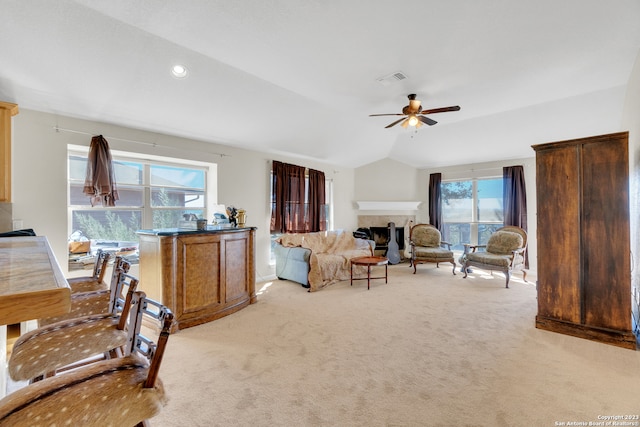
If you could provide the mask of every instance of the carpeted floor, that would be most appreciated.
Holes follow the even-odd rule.
[[[389,267],[389,284],[377,279],[367,291],[366,281],[338,283],[313,294],[293,282],[281,281],[258,283],[258,303],[217,321],[183,330],[171,336],[160,374],[170,397],[161,414],[151,420],[151,426],[532,426],[555,426],[573,422],[596,423],[608,416],[640,415],[640,352],[534,329],[537,308],[535,286],[513,276],[509,289],[504,289],[504,276],[476,273],[463,280],[462,275],[453,276],[449,267],[435,268],[434,264],[420,265],[415,276],[407,263]]]

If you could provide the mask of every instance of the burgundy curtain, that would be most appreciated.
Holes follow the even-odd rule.
[[[308,179],[309,183],[308,200],[309,209],[308,226],[308,232],[322,231],[326,231],[326,206],[325,183],[325,177],[324,172],[311,169],[309,169],[309,175]]]
[[[503,198],[504,220],[504,225],[510,225],[517,226],[527,231],[527,214],[526,191],[523,166],[503,167]],[[528,268],[528,251],[525,261],[525,267]]]
[[[99,203],[105,206],[115,206],[115,201],[119,199],[116,184],[111,155],[108,143],[102,135],[92,137],[87,163],[85,182],[83,189],[83,193],[89,195],[92,207]]]
[[[299,232],[305,232],[305,168],[299,166],[273,161],[272,166],[272,212],[270,229],[272,233]]]
[[[279,233],[283,232],[284,224],[284,205],[285,193],[284,195],[285,181],[284,164],[277,161],[272,161],[272,168],[271,197],[271,214],[270,229],[271,233]]]
[[[429,190],[429,218],[430,224],[437,228],[443,234],[443,215],[442,210],[441,187],[442,173],[430,173]]]

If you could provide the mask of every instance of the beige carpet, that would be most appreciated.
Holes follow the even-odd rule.
[[[376,279],[368,291],[365,281],[341,282],[313,294],[289,281],[258,283],[259,302],[223,319],[172,334],[160,374],[171,398],[161,414],[151,420],[151,426],[556,426],[568,422],[598,422],[601,416],[640,415],[640,352],[535,329],[534,320],[537,309],[535,285],[522,282],[520,274],[513,278],[509,289],[505,289],[503,275],[475,274],[464,280],[461,274],[452,277],[451,268],[420,265],[416,276],[406,263],[389,267],[389,285]]]

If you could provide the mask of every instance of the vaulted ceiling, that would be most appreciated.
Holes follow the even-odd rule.
[[[533,156],[532,144],[620,130],[626,85],[640,48],[640,1],[634,0],[599,1],[595,0],[403,0],[236,0],[137,0],[0,0],[0,101],[16,102],[23,108],[120,125],[260,151],[352,167],[388,158],[422,168]],[[398,117],[368,117],[375,113],[400,113],[409,93],[415,93],[425,109],[461,105],[461,111],[429,115],[438,125],[404,129],[400,125],[384,129]],[[188,76],[180,80],[171,75],[170,68],[177,63],[187,66]],[[382,84],[378,79],[399,72],[407,78]]]

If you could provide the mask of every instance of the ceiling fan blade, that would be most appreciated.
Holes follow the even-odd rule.
[[[419,113],[421,114],[430,114],[443,112],[458,111],[460,110],[460,106],[451,106],[449,107],[444,107],[432,109],[424,110]]]
[[[376,116],[403,116],[406,114],[398,113],[391,113],[387,114],[372,114],[368,115],[371,117]]]
[[[434,125],[438,122],[425,116],[417,115],[419,116],[417,116],[420,121],[430,126]]]
[[[389,128],[396,125],[397,124],[404,120],[407,120],[404,117],[386,126],[385,127],[385,128]]]

